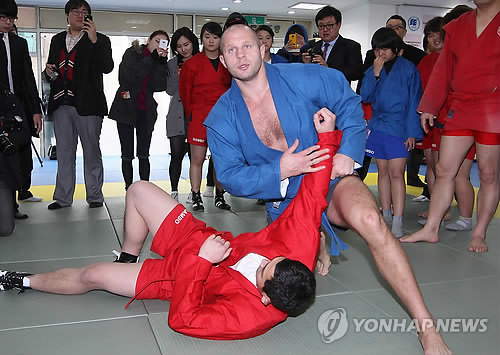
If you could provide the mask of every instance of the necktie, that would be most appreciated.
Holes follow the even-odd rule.
[[[323,58],[326,62],[328,48],[330,44],[329,43],[325,43],[324,45],[323,54]]]
[[[4,33],[0,33],[0,55],[1,59],[0,60],[0,65],[1,63],[0,70],[1,70],[6,67],[7,76],[8,80],[9,88],[11,92],[14,92],[13,81],[12,77],[11,64],[10,45],[7,41],[8,41],[8,37],[4,37]]]

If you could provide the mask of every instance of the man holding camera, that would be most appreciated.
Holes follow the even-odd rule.
[[[342,72],[349,82],[361,79],[363,77],[361,47],[358,42],[342,37],[339,33],[342,22],[342,15],[339,10],[331,6],[324,6],[317,14],[315,18],[315,22],[318,28],[321,41],[316,42],[307,52],[302,54],[303,63],[317,63],[327,67],[336,69]]]
[[[97,32],[92,18],[90,5],[84,0],[69,0],[64,7],[69,29],[59,33],[52,38],[45,72],[47,79],[51,81],[51,90],[48,108],[48,113],[53,120],[57,147],[58,168],[55,191],[53,197],[55,201],[48,206],[48,210],[55,210],[72,205],[75,186],[75,158],[79,136],[82,145],[84,158],[84,171],[86,190],[86,199],[90,208],[102,207],[104,199],[102,194],[103,174],[102,157],[99,142],[103,118],[108,113],[106,100],[103,89],[103,74],[110,73],[114,66],[110,41],[108,37]]]
[[[26,40],[11,33],[18,14],[17,3],[13,0],[0,0],[0,88],[2,95],[0,106],[1,115],[0,128],[1,143],[0,148],[0,179],[3,183],[3,191],[9,195],[2,198],[0,212],[2,225],[7,227],[1,234],[11,234],[14,225],[13,217],[20,219],[29,217],[18,211],[18,206],[15,200],[15,189],[23,189],[26,172],[25,170],[31,170],[26,161],[32,162],[30,146],[28,122],[33,122],[33,132],[38,134],[42,128],[41,104],[33,72]],[[32,117],[27,118],[25,112],[30,112]],[[11,109],[17,105],[21,106],[16,109]]]

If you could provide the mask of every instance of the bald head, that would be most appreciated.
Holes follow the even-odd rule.
[[[246,25],[242,24],[236,24],[227,28],[223,33],[221,38],[220,47],[221,52],[224,53],[224,48],[226,43],[231,40],[238,38],[244,38],[252,40],[256,40],[255,41],[258,47],[259,43],[258,37],[256,33],[253,29]]]

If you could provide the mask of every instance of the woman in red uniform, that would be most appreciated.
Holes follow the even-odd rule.
[[[184,64],[180,74],[179,85],[180,94],[185,113],[188,118],[188,142],[190,146],[191,153],[190,176],[193,207],[194,211],[204,211],[200,190],[203,164],[207,152],[206,128],[202,125],[208,114],[219,98],[230,87],[231,77],[226,68],[219,61],[219,46],[222,29],[220,25],[214,22],[208,22],[202,27],[201,35],[203,46],[203,51],[195,55]],[[216,187],[215,206],[222,209],[230,209],[223,196],[224,191],[221,185],[216,181]]]

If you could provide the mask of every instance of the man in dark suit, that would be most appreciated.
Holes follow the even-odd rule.
[[[14,0],[0,0],[0,85],[16,95],[21,100],[24,105],[25,111],[30,113],[30,117],[26,117],[29,128],[32,133],[38,135],[42,128],[42,118],[41,103],[33,72],[27,44],[26,40],[11,32],[17,17],[18,10],[17,5]],[[18,189],[26,194],[19,198],[27,200],[33,196],[29,191],[31,180],[32,161],[30,144],[29,141],[26,145],[18,147],[18,159],[21,166],[22,180],[18,182]],[[14,193],[15,217],[19,219],[28,218],[26,214],[19,213],[17,204],[15,202],[15,190]]]
[[[362,64],[361,46],[358,42],[342,37],[339,33],[342,22],[342,15],[340,11],[331,6],[325,6],[316,14],[315,21],[318,28],[321,41],[316,42],[313,46],[317,53],[320,49],[322,54],[317,54],[311,57],[308,52],[302,54],[304,63],[318,63],[324,66],[336,69],[342,72],[349,82],[361,79],[363,75]]]

